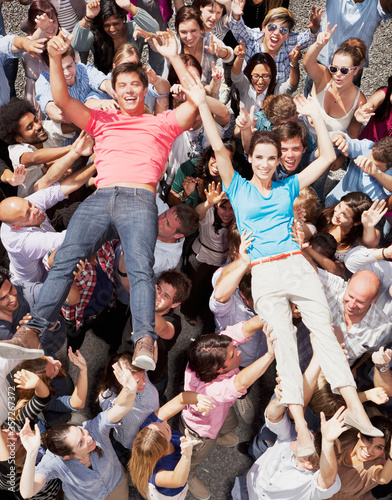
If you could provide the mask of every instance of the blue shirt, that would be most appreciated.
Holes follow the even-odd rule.
[[[0,37],[0,106],[9,102],[10,100],[10,89],[8,81],[4,71],[4,64],[7,59],[12,58],[17,58],[22,56],[22,52],[16,53],[12,53],[12,43],[15,36],[11,35]]]
[[[291,230],[294,218],[293,209],[293,202],[299,194],[299,183],[297,174],[280,181],[273,181],[269,197],[264,197],[254,185],[240,176],[237,171],[234,175],[229,186],[224,188],[232,204],[240,234],[245,229],[253,232],[254,241],[248,249],[251,261],[257,259],[291,251],[299,251],[299,246],[291,236]]]
[[[88,468],[77,459],[71,459],[65,460],[47,450],[42,460],[36,468],[34,473],[44,475],[47,482],[51,479],[58,478],[62,481],[62,485],[65,495],[68,500],[104,500],[119,484],[123,477],[123,469],[112,446],[109,435],[110,429],[122,424],[114,424],[109,421],[105,410],[92,420],[85,422],[82,427],[86,429],[103,452],[103,456],[100,458],[97,453],[90,453],[90,459],[92,468]]]
[[[329,206],[337,204],[343,196],[351,192],[362,192],[368,195],[374,201],[377,199],[385,199],[392,194],[382,186],[375,178],[368,174],[366,174],[352,161],[360,155],[367,156],[371,151],[375,143],[367,139],[352,139],[346,134],[344,134],[345,138],[349,145],[347,152],[348,157],[351,159],[344,177],[328,195],[325,201],[325,205]],[[385,173],[392,176],[392,171],[388,169]],[[334,131],[329,134],[332,135]]]
[[[79,100],[84,103],[89,98],[111,98],[108,94],[99,90],[99,87],[105,79],[107,79],[106,75],[98,70],[90,64],[88,66],[81,63],[76,63],[76,81],[74,85],[68,87],[69,94],[70,96]],[[43,71],[36,82],[36,98],[41,108],[42,112],[46,114],[46,107],[49,102],[53,101],[50,85],[50,77],[49,72]]]

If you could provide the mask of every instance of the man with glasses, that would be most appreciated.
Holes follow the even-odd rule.
[[[270,10],[265,17],[261,30],[257,28],[253,29],[246,27],[241,16],[242,16],[245,0],[233,0],[229,23],[230,28],[238,42],[243,41],[246,48],[246,63],[255,54],[261,52],[268,53],[275,61],[277,69],[277,73],[276,84],[278,85],[287,81],[290,75],[290,61],[289,54],[298,44],[302,50],[316,41],[316,36],[319,30],[320,26],[322,10],[313,8],[310,16],[309,29],[302,33],[298,33],[292,32],[295,22],[292,12],[285,8],[281,7]]]

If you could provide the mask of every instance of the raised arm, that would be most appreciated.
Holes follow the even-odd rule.
[[[298,175],[300,190],[310,185],[332,164],[336,157],[334,150],[333,144],[331,140],[326,126],[317,106],[313,103],[310,98],[306,99],[302,95],[297,95],[295,99],[298,112],[311,118],[315,128],[317,136],[319,151],[320,152],[319,157],[315,160],[306,168],[301,172]]]
[[[26,451],[26,456],[20,482],[20,493],[23,498],[30,498],[38,493],[44,486],[46,482],[46,478],[41,474],[35,474],[35,465],[41,440],[40,433],[37,425],[35,425],[35,430],[31,430],[29,418],[28,420],[27,418],[24,426],[20,433],[21,442]]]
[[[108,410],[108,420],[113,423],[118,423],[132,408],[135,400],[137,388],[137,383],[131,372],[121,360],[113,365],[113,371],[116,378],[123,388],[116,399],[114,406]]]
[[[234,171],[229,154],[223,143],[211,112],[207,103],[205,91],[200,81],[196,83],[193,81],[190,89],[186,93],[198,107],[203,123],[206,134],[214,151],[217,162],[219,173],[225,187],[228,188],[233,177]]]
[[[94,163],[88,165],[80,170],[72,174],[62,181],[60,183],[62,192],[66,196],[80,188],[84,184],[94,175],[96,171]]]
[[[70,97],[67,84],[63,73],[62,64],[62,54],[65,53],[72,40],[72,35],[66,36],[62,31],[60,34],[52,38],[48,43],[48,50],[50,65],[50,82],[53,99],[54,104],[59,107],[69,121],[73,123],[81,129],[85,129],[91,117],[91,110],[77,99]]]
[[[315,43],[309,47],[304,57],[303,62],[305,69],[309,76],[314,82],[317,94],[327,85],[331,78],[328,68],[317,62],[317,58],[323,48],[329,41],[332,35],[338,26],[336,25],[330,30],[330,23],[328,23],[325,32],[320,32]]]
[[[70,405],[75,409],[83,409],[85,405],[87,395],[88,385],[88,376],[87,365],[86,361],[78,349],[74,354],[70,346],[68,350],[68,355],[70,362],[76,366],[79,370],[77,382],[74,390],[71,396],[70,401]]]
[[[190,391],[183,391],[171,400],[161,407],[155,412],[156,416],[161,420],[168,420],[177,414],[181,411],[188,405],[196,405],[196,409],[204,415],[213,407],[210,397],[196,392]]]

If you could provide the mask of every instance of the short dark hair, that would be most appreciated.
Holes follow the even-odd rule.
[[[180,223],[178,230],[181,233],[185,236],[189,236],[197,231],[199,226],[199,215],[196,209],[189,205],[183,203],[174,206],[173,208],[176,218]]]
[[[298,137],[301,139],[302,146],[305,148],[307,147],[307,132],[305,127],[297,122],[293,121],[288,121],[283,123],[279,124],[274,127],[274,131],[278,136],[281,142],[286,141],[292,140]]]
[[[224,366],[227,356],[227,348],[233,340],[226,335],[223,334],[219,335],[214,333],[200,336],[191,344],[188,350],[188,360],[190,370],[194,371],[200,380],[207,383],[212,381],[217,378],[219,374],[218,371]]]
[[[392,165],[392,137],[387,136],[381,139],[373,146],[372,151],[372,155],[374,159],[379,162],[386,163],[390,168]]]
[[[172,270],[168,270],[161,273],[158,278],[157,284],[163,283],[162,282],[172,286],[175,290],[175,294],[173,300],[176,304],[178,302],[183,303],[189,298],[192,286],[192,283],[188,276],[184,273],[173,269]]]
[[[63,59],[68,56],[71,56],[74,62],[76,59],[76,54],[74,49],[70,44],[67,49],[61,56],[62,60]],[[45,49],[41,56],[46,65],[49,66],[49,55],[46,49]]]
[[[112,87],[115,91],[115,87],[118,76],[123,73],[136,73],[141,81],[144,88],[147,88],[148,84],[148,78],[146,73],[141,64],[131,63],[128,62],[120,64],[113,69],[112,74]]]
[[[336,240],[333,235],[322,231],[312,235],[309,241],[309,245],[317,245],[324,250],[326,258],[333,259],[337,250],[338,245]]]
[[[1,266],[0,267],[0,288],[4,283],[6,280],[10,281],[11,277],[11,275],[10,271],[5,268]]]
[[[13,98],[7,103],[0,107],[0,138],[9,145],[16,144],[16,136],[20,134],[20,128],[19,123],[20,119],[28,113],[32,113],[35,117],[36,111],[32,105],[28,101],[24,99]]]

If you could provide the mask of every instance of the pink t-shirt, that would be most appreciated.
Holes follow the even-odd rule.
[[[188,391],[194,391],[211,397],[212,402],[216,406],[205,416],[195,410],[195,406],[186,406],[182,412],[182,416],[188,426],[201,436],[215,439],[226,418],[230,408],[238,398],[247,392],[246,390],[242,392],[237,391],[234,384],[234,380],[239,371],[239,367],[227,373],[218,376],[214,381],[206,383],[200,380],[193,371],[189,369],[188,364],[185,372],[184,389]],[[249,341],[244,337],[242,329],[243,321],[230,327],[220,333],[231,337],[235,348],[240,344]]]
[[[373,115],[367,124],[360,133],[359,140],[366,139],[376,142],[385,137],[392,136],[392,113],[390,113],[383,121],[376,122]],[[386,94],[388,88],[383,88],[382,91]]]
[[[143,114],[134,116],[122,115],[119,110],[111,110],[102,111],[92,109],[90,120],[85,131],[95,138],[95,145],[97,176],[96,183],[97,189],[112,184],[125,182],[142,183],[157,183],[163,171],[174,140],[184,131],[179,125],[174,111],[168,111],[158,115]]]

